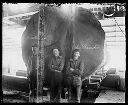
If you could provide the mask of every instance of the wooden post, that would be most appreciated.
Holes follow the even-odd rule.
[[[45,32],[44,28],[45,24],[44,15],[44,8],[45,4],[43,3],[44,4],[40,4],[39,13],[38,28],[38,49],[37,64],[37,103],[42,103],[43,101],[43,88],[44,74],[44,30]]]

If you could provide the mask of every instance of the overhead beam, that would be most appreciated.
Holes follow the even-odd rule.
[[[2,19],[4,20],[2,22],[6,24],[13,25],[17,24],[16,23],[9,20]]]
[[[26,16],[32,15],[38,12],[37,10],[36,12],[32,12],[21,14],[17,15],[9,16],[2,18],[5,20],[7,20],[11,18],[21,17]]]

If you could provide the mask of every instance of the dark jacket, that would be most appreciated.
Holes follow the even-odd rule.
[[[34,55],[30,56],[28,61],[28,65],[27,66],[29,67],[26,67],[30,70],[27,70],[28,74],[30,75],[34,75],[35,74],[36,76],[37,68],[37,55]]]
[[[64,66],[64,58],[63,60],[62,56],[58,56],[58,57],[53,56],[50,61],[49,63],[49,67],[51,71],[56,71],[54,70],[61,71],[62,71]]]
[[[28,76],[30,84],[30,89],[32,90],[36,88],[37,86],[37,81],[36,83],[37,79],[37,56],[33,55],[30,57],[29,56],[28,65],[27,70],[28,68],[27,73],[28,71]]]
[[[67,66],[67,72],[66,70],[67,78],[70,79],[73,83],[75,85],[81,85],[81,78],[83,71],[84,67],[84,63],[79,59],[75,61],[76,60],[70,59]],[[71,71],[70,68],[73,68],[74,70],[75,71]]]

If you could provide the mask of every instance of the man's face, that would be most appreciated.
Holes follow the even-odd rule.
[[[75,52],[74,55],[74,59],[77,60],[79,58],[80,54],[79,52]]]
[[[54,49],[53,52],[53,53],[55,56],[59,56],[59,50],[58,49]]]
[[[32,49],[34,54],[36,55],[38,52],[38,48],[37,47],[33,47]]]

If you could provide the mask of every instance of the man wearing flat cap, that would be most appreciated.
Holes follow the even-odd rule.
[[[59,103],[61,98],[61,94],[62,84],[62,72],[64,65],[64,61],[63,57],[59,55],[60,52],[58,48],[54,48],[53,51],[53,55],[50,60],[49,64],[50,74],[51,72],[50,78],[51,76],[50,89],[50,101],[53,102],[58,102]]]
[[[66,70],[67,78],[68,86],[69,98],[69,102],[75,102],[80,103],[81,93],[81,88],[82,82],[81,77],[83,72],[84,66],[84,64],[80,58],[80,53],[79,49],[75,49],[72,54],[72,57],[69,61],[67,67],[67,72]]]

